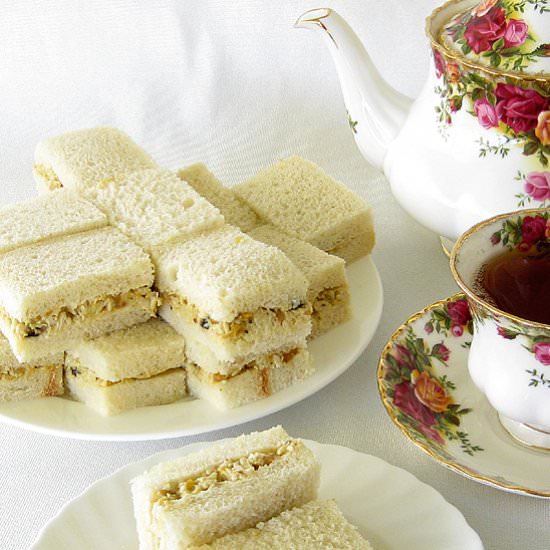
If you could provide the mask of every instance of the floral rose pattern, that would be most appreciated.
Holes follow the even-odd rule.
[[[438,333],[446,337],[450,335],[457,337],[461,337],[464,333],[473,334],[473,325],[471,313],[466,299],[459,299],[452,302],[447,302],[444,306],[432,309],[429,320],[425,325],[424,329],[427,334],[431,334],[434,330]]]
[[[453,396],[454,385],[446,374],[438,374],[442,368],[447,370],[452,353],[444,341],[429,344],[427,340],[417,336],[412,327],[408,327],[394,342],[383,358],[383,373],[382,382],[386,396],[398,412],[397,420],[415,432],[417,436],[430,445],[443,448],[451,441],[458,441],[463,452],[471,456],[482,449],[469,441],[468,434],[461,427],[461,418],[471,411],[457,403]],[[465,300],[461,299],[456,302],[449,302],[447,305],[458,304],[458,307],[450,307],[458,319],[466,323],[471,322],[471,316],[466,315],[463,304]]]
[[[478,54],[490,50],[495,42],[503,37],[505,33],[507,25],[506,20],[506,13],[504,9],[499,7],[493,7],[486,13],[480,16],[473,16],[466,25],[463,34],[465,42],[471,50]]]
[[[547,4],[548,0],[521,0],[504,2],[500,0],[484,0],[468,12],[459,15],[446,27],[445,32],[452,42],[467,56],[471,51],[494,67],[515,71],[523,69],[540,57],[547,56],[548,44],[537,42],[529,32],[529,26],[522,16],[527,1],[542,13],[548,10]]]
[[[496,142],[481,136],[478,141],[480,158],[494,155],[505,158],[513,147],[520,149],[527,162],[538,164],[541,169],[525,172],[518,171],[515,178],[523,186],[516,195],[518,207],[535,206],[539,207],[550,206],[550,171],[544,171],[550,160],[550,86],[540,82],[489,75],[482,72],[474,72],[453,60],[447,60],[444,52],[434,48],[434,59],[438,82],[434,88],[441,101],[435,107],[439,130],[444,139],[448,138],[450,128],[457,113],[462,110],[476,117],[481,128],[495,132]],[[458,16],[445,30],[452,40],[461,47],[462,53],[466,55],[473,52],[488,60],[489,64],[502,69],[520,71],[537,58],[550,56],[550,44],[537,44],[529,32],[528,23],[521,18],[521,2],[536,2],[539,10],[550,11],[549,0],[521,0],[505,3],[501,0],[484,0],[467,13]]]

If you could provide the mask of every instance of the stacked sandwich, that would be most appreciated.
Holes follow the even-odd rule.
[[[350,311],[344,260],[326,252],[331,250],[350,261],[371,251],[373,236],[369,209],[342,185],[329,178],[313,164],[296,157],[283,161],[233,190],[225,187],[201,164],[190,166],[176,175],[157,166],[150,156],[118,129],[102,128],[72,132],[42,141],[36,148],[34,172],[42,197],[1,210],[0,223],[0,327],[14,354],[0,366],[0,380],[19,397],[63,393],[60,368],[64,351],[67,394],[108,415],[140,405],[169,403],[189,392],[223,409],[238,406],[267,396],[309,376],[314,371],[306,341],[349,319]],[[148,321],[159,313],[162,319]]]
[[[279,426],[265,431],[242,436],[169,462],[161,463],[131,481],[131,486],[140,550],[168,550],[201,549],[237,550],[282,549],[318,550],[322,548],[337,548],[343,550],[372,550],[368,542],[347,522],[334,501],[316,501],[320,476],[320,466],[312,452],[299,440],[291,437]]]

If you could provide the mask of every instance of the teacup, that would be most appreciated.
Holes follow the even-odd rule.
[[[474,322],[474,335],[469,353],[468,366],[472,379],[498,413],[501,423],[510,434],[524,444],[550,450],[550,325],[523,318],[498,308],[480,282],[480,272],[496,257],[514,251],[531,255],[550,250],[550,209],[532,209],[499,215],[477,224],[464,233],[456,242],[451,253],[450,266],[456,282],[466,295]]]

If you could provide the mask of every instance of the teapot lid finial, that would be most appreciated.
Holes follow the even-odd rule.
[[[469,7],[454,15],[443,27],[440,39],[445,46],[480,64],[505,71],[531,74],[550,73],[550,0],[482,0],[472,6],[469,2]]]

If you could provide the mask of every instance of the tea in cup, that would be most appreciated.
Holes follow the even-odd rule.
[[[530,446],[550,449],[550,209],[532,209],[495,216],[472,227],[456,241],[451,254],[451,270],[457,283],[466,295],[474,322],[474,334],[468,358],[468,368],[474,382],[498,413],[501,423],[516,439]]]

